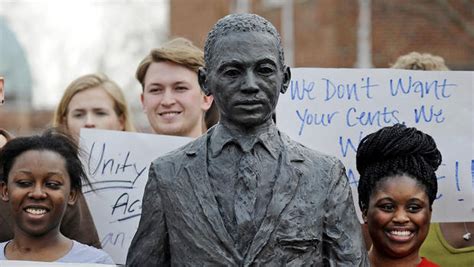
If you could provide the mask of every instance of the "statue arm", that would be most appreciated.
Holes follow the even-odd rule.
[[[135,234],[128,252],[126,266],[170,266],[169,238],[167,228],[162,202],[158,186],[158,181],[155,168],[152,162],[149,171],[149,176],[144,193],[142,204],[142,212],[138,228]]]
[[[329,193],[325,204],[324,243],[327,261],[325,265],[334,266],[369,266],[366,249],[362,237],[360,224],[355,211],[351,190],[345,171],[343,164],[338,159],[330,171],[330,182]]]

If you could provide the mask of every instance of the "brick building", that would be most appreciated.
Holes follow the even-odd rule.
[[[474,70],[474,2],[459,0],[371,0],[372,66],[379,68],[385,68],[395,61],[398,56],[413,51],[426,52],[442,56],[451,69],[466,70]],[[354,67],[357,59],[357,32],[359,5],[357,0],[293,0],[294,34],[294,44],[295,50],[294,67]],[[234,11],[237,0],[170,0],[170,37],[181,36],[186,37],[202,47],[208,31],[218,19]],[[271,21],[281,33],[281,1],[269,0],[249,0],[249,12],[259,14]]]

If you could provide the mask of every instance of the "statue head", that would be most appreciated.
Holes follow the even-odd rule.
[[[205,68],[199,69],[199,81],[205,93],[213,95],[220,112],[220,121],[227,126],[242,129],[250,129],[271,123],[271,118],[276,106],[280,92],[284,93],[288,86],[291,76],[289,67],[284,65],[284,55],[279,34],[270,22],[255,14],[231,14],[219,20],[209,33],[205,45]]]

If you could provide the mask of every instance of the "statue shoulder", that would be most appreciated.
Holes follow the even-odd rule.
[[[298,153],[306,157],[307,159],[317,161],[326,161],[330,164],[334,164],[338,159],[332,155],[326,154],[322,152],[308,147],[296,141],[291,139],[290,137],[283,133],[281,133],[281,137],[284,145],[290,153]]]
[[[205,134],[192,141],[184,145],[153,160],[153,165],[158,165],[170,163],[182,162],[183,160],[187,160],[188,157],[205,150],[206,145],[207,135]]]

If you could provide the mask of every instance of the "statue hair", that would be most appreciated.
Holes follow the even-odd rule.
[[[284,64],[284,52],[281,43],[281,39],[276,29],[269,21],[262,17],[255,14],[241,13],[243,14],[230,14],[220,19],[214,26],[208,34],[205,44],[204,51],[204,56],[206,67],[209,68],[212,64],[212,57],[214,53],[217,40],[232,33],[251,32],[257,32],[268,33],[275,39],[279,53],[280,68],[283,68]]]

